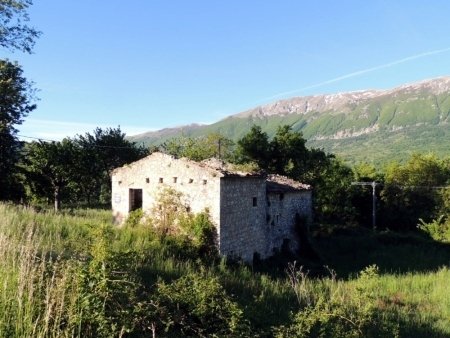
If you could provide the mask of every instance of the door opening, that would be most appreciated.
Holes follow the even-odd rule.
[[[142,189],[129,189],[129,211],[132,211],[143,208],[142,207]]]

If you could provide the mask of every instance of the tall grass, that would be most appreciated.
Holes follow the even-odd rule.
[[[39,221],[46,222],[52,218],[48,215],[37,216],[24,209],[14,208],[10,206],[0,205],[0,218],[2,222],[0,226],[0,283],[2,290],[0,301],[0,337],[52,337],[79,336],[76,325],[70,323],[70,318],[74,317],[76,310],[73,306],[74,300],[77,296],[77,282],[75,278],[75,267],[73,261],[62,260],[60,255],[52,250],[53,245],[58,248],[59,244],[56,238],[57,233],[43,230]]]
[[[416,337],[450,337],[450,271],[448,263],[443,264],[450,255],[449,248],[425,239],[403,235],[344,232],[317,236],[313,242],[323,262],[331,267],[320,277],[313,277],[306,267],[291,263],[285,273],[265,273],[257,268],[210,257],[206,259],[184,240],[157,237],[150,227],[142,226],[116,228],[111,225],[109,211],[77,210],[55,214],[51,212],[37,212],[27,208],[0,203],[0,337],[149,337],[215,336],[270,337],[376,337],[383,336]],[[392,261],[408,260],[407,250],[422,250],[422,254],[410,253],[413,260],[403,262],[400,269],[393,268]],[[438,263],[430,264],[434,254]],[[211,303],[223,308],[214,310]]]

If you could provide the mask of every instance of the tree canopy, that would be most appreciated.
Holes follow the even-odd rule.
[[[203,137],[196,138],[181,136],[183,137],[174,138],[169,140],[161,146],[163,151],[178,158],[185,157],[193,160],[198,161],[214,157],[231,161],[234,154],[234,142],[219,133],[211,133]]]
[[[0,199],[9,199],[14,198],[17,171],[16,166],[19,159],[21,145],[16,136],[18,130],[14,127],[23,123],[23,118],[37,107],[33,102],[34,94],[31,83],[27,81],[20,66],[16,63],[5,60],[0,60],[0,186],[4,187],[0,191]]]
[[[28,193],[28,199],[39,201],[54,201],[55,210],[59,209],[61,201],[78,204],[85,204],[89,206],[109,203],[111,191],[110,182],[110,175],[112,170],[123,165],[137,160],[148,154],[147,149],[139,147],[125,139],[125,134],[121,132],[120,128],[110,128],[106,129],[96,128],[92,134],[88,133],[71,138],[67,138],[61,141],[46,142],[42,141],[29,143],[25,148],[27,155],[23,163],[27,179],[25,183]]]
[[[10,50],[19,50],[24,52],[31,53],[36,40],[42,33],[25,23],[29,21],[29,17],[27,11],[28,7],[32,5],[32,0],[0,0],[0,46]]]

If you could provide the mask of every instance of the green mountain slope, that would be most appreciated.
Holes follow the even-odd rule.
[[[182,135],[194,137],[205,135],[212,132],[219,132],[232,139],[237,140],[247,133],[253,124],[261,126],[269,135],[273,135],[279,125],[288,124],[295,130],[303,132],[309,146],[323,148],[327,151],[334,153],[351,162],[364,161],[380,163],[394,159],[401,160],[406,159],[413,151],[428,152],[432,151],[447,157],[450,153],[450,76],[402,86],[386,91],[373,90],[327,95],[321,95],[293,98],[279,101],[228,117],[211,125],[194,125],[151,132],[130,137],[133,141],[156,145],[170,138]]]

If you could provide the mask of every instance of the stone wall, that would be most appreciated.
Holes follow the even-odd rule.
[[[112,176],[112,206],[114,219],[119,225],[127,217],[130,210],[130,189],[142,189],[142,209],[148,213],[155,205],[157,198],[165,189],[170,187],[181,193],[184,204],[194,213],[200,213],[207,208],[212,220],[216,225],[220,224],[220,178],[214,169],[199,167],[198,163],[182,160],[175,160],[171,156],[159,153],[155,153],[147,157],[124,167],[116,169]]]
[[[254,253],[257,253],[264,258],[266,243],[266,233],[267,229],[266,220],[266,187],[265,178],[259,177],[222,177],[221,182],[220,199],[222,200],[220,214],[221,225],[220,238],[220,254],[233,257],[239,257],[246,261],[252,261]]]
[[[296,213],[305,220],[308,225],[312,220],[312,194],[310,190],[303,191],[296,191],[280,193],[267,193],[267,223],[270,229],[267,238],[267,254],[270,255],[273,251],[281,248],[284,242],[289,245],[289,247],[293,252],[299,248],[298,235],[295,229]]]

